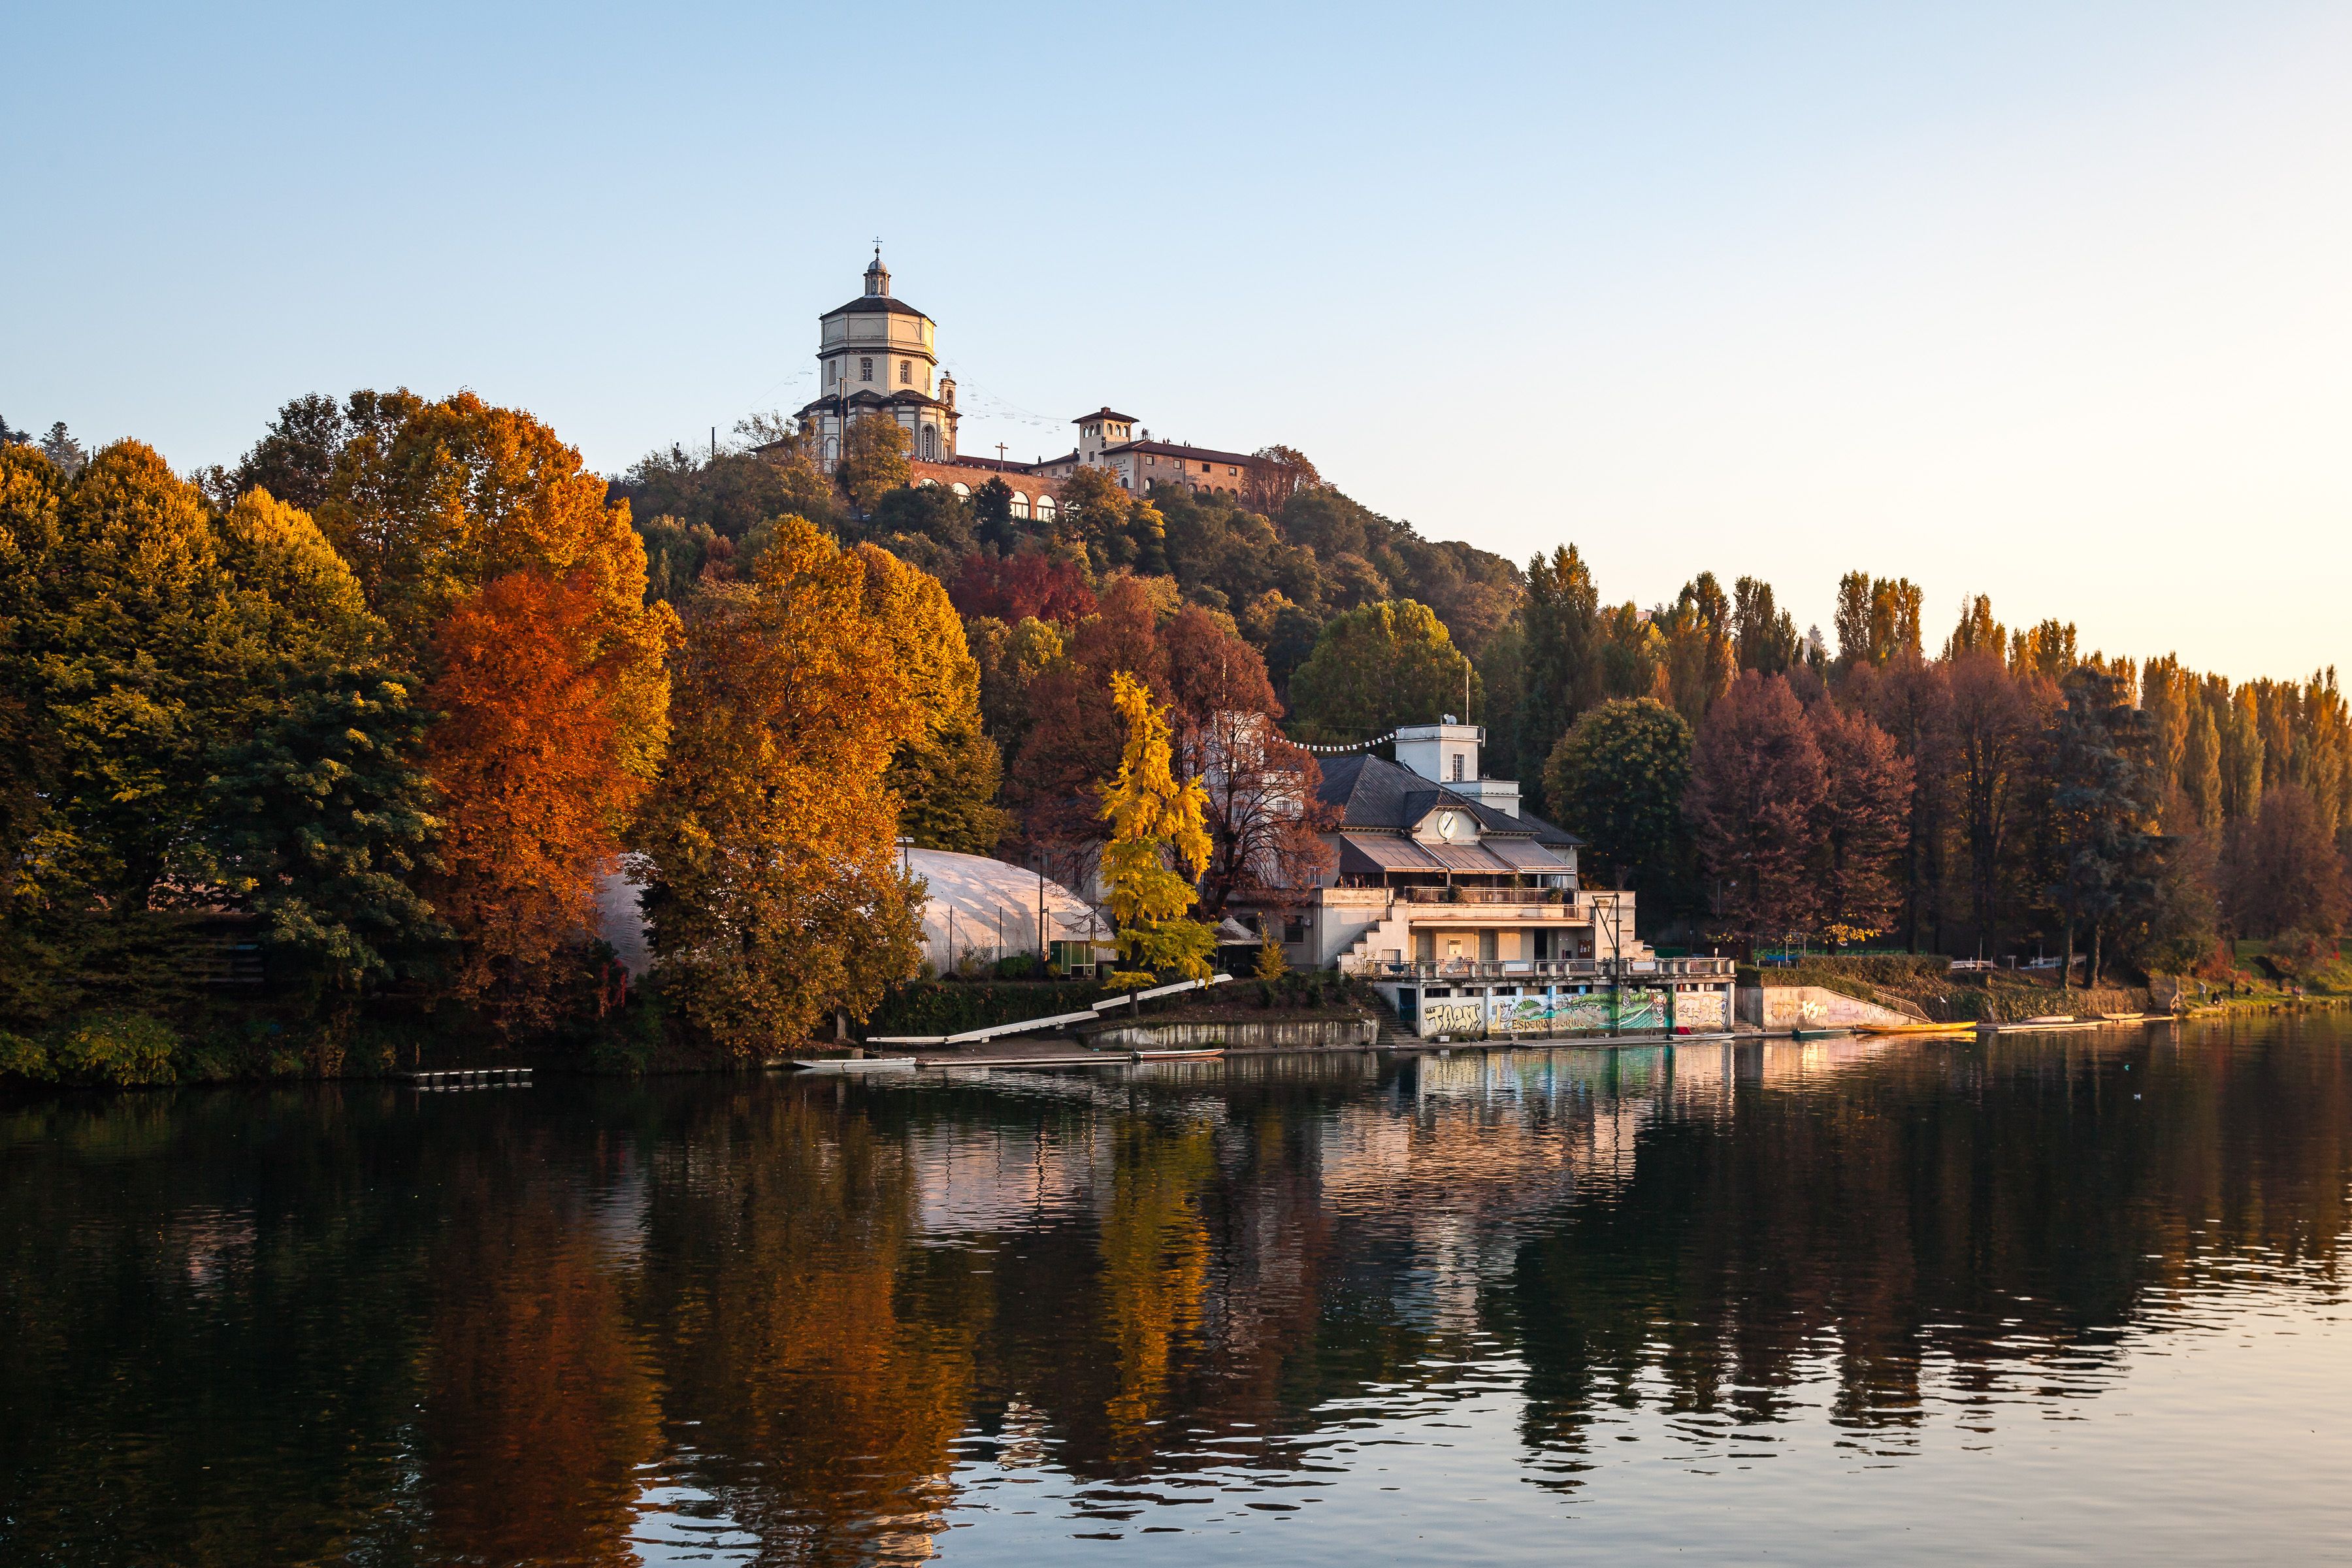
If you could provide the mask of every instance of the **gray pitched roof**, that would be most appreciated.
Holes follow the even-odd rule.
[[[849,313],[866,313],[883,312],[906,315],[929,320],[925,313],[901,300],[887,295],[867,295],[854,299],[844,305],[825,313],[825,317]]]
[[[1583,841],[1541,818],[1524,814],[1517,817],[1435,784],[1400,764],[1373,756],[1359,753],[1322,759],[1318,799],[1342,808],[1341,828],[1410,831],[1441,803],[1467,811],[1476,817],[1483,834],[1529,837],[1545,846],[1573,847]]]

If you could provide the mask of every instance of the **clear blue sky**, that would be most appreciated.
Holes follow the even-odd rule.
[[[1987,591],[2007,622],[2062,614],[2108,651],[2166,651],[2242,678],[2352,661],[2340,601],[2352,582],[2352,13],[2341,5],[2135,4],[1239,8],[772,7],[9,7],[0,123],[13,178],[0,268],[0,413],[20,427],[65,419],[86,441],[139,435],[184,468],[236,457],[288,395],[365,385],[477,391],[545,416],[602,469],[809,395],[815,315],[854,293],[873,236],[967,391],[966,450],[1055,451],[1076,413],[1108,401],[1169,437],[1245,448],[1285,440],[1367,504],[1515,557],[1574,540],[1612,597],[1655,603],[1700,569],[1767,576],[1802,620],[1827,623],[1834,577],[1851,566],[1921,582],[1938,640],[1964,592]]]

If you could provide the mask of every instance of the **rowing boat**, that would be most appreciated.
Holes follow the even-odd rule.
[[[1221,1059],[1224,1053],[1224,1048],[1221,1047],[1202,1049],[1135,1050],[1130,1053],[1129,1059],[1133,1063],[1180,1061],[1205,1061]]]

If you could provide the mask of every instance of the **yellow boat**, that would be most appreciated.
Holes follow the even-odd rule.
[[[1872,1024],[1853,1026],[1854,1033],[1877,1036],[1944,1035],[1966,1033],[1974,1034],[1977,1025],[1971,1021],[1956,1023],[1918,1022],[1897,1025]]]

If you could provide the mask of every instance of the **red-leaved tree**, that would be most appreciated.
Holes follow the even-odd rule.
[[[1805,713],[1783,677],[1744,673],[1709,710],[1696,739],[1685,808],[1713,884],[1718,919],[1726,931],[1751,942],[1811,927],[1820,906],[1810,867],[1826,785],[1822,759]]]
[[[1261,655],[1201,607],[1187,605],[1160,632],[1174,696],[1176,767],[1181,776],[1202,779],[1209,795],[1207,819],[1213,851],[1201,884],[1201,910],[1213,919],[1238,893],[1255,901],[1284,905],[1299,902],[1332,866],[1333,854],[1320,837],[1336,814],[1316,798],[1321,771],[1311,754],[1285,739],[1276,724],[1279,709]]]
[[[1899,753],[1894,738],[1861,712],[1842,711],[1833,702],[1822,701],[1810,712],[1823,767],[1825,786],[1817,824],[1816,876],[1822,921],[1856,933],[1881,933],[1892,928],[1902,896],[1898,874],[1907,840],[1907,820],[1913,786],[1913,766]]]
[[[1097,611],[1097,604],[1082,568],[1074,563],[1055,560],[1034,552],[999,557],[978,553],[966,557],[950,591],[950,602],[964,617],[992,616],[1012,625],[1027,616],[1071,626]]]

